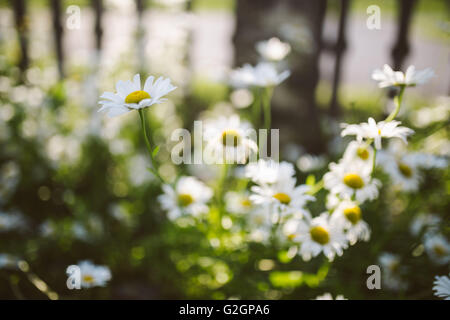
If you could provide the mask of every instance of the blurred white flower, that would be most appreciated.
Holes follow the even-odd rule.
[[[446,300],[450,300],[450,278],[447,276],[435,276],[435,281],[433,282],[434,286],[433,287],[434,295],[438,297],[442,298]]]
[[[7,213],[0,212],[0,233],[15,230],[19,230],[24,228],[25,226],[25,221],[23,216],[19,212],[15,212]]]
[[[298,168],[303,172],[308,172],[321,169],[322,168],[326,165],[326,157],[322,155],[318,156],[309,154],[305,154],[301,156],[300,156],[297,161],[296,163]]]
[[[302,257],[303,260],[307,261],[323,252],[326,257],[331,261],[335,258],[336,255],[341,256],[343,253],[343,249],[348,248],[347,240],[343,231],[342,225],[330,222],[330,216],[328,212],[324,212],[319,216],[309,220],[309,218],[296,220],[297,225],[295,233],[292,234],[288,237],[295,242],[301,243],[299,253]]]
[[[277,70],[273,64],[265,62],[262,62],[254,67],[246,63],[243,67],[233,70],[230,74],[230,81],[231,85],[237,88],[260,87],[272,87],[278,85],[290,76],[290,71],[286,70],[280,73],[279,74]]]
[[[407,143],[406,137],[415,132],[411,129],[406,127],[399,126],[400,122],[393,120],[388,122],[382,121],[377,123],[373,118],[369,118],[367,123],[355,124],[347,124],[345,123],[341,124],[343,131],[341,132],[341,136],[352,135],[356,135],[359,142],[360,142],[364,139],[374,139],[375,147],[379,150],[381,147],[381,138],[391,138],[396,137],[402,140]]]
[[[323,178],[324,180],[324,187],[332,193],[338,195],[342,198],[348,198],[354,195],[357,201],[361,203],[367,200],[373,200],[377,198],[379,193],[378,189],[381,185],[379,180],[371,178],[371,167],[366,166],[356,162],[341,162],[339,163],[330,163],[329,167],[330,171],[325,174]]]
[[[413,220],[411,224],[410,229],[412,235],[417,236],[424,230],[428,232],[432,231],[433,232],[437,230],[438,229],[441,222],[441,218],[438,216],[434,214],[426,214],[422,213],[422,214],[417,215]]]
[[[162,208],[168,212],[168,218],[172,220],[176,219],[184,214],[189,214],[195,216],[197,216],[208,211],[208,206],[205,204],[209,201],[213,194],[212,190],[199,180],[193,177],[181,177],[177,182],[175,188],[169,185],[163,185],[164,194],[160,195],[158,198]]]
[[[405,149],[397,143],[391,142],[386,150],[381,150],[378,155],[377,160],[377,164],[381,166],[385,172],[389,174],[394,186],[398,187],[402,190],[409,192],[413,192],[418,190],[421,181],[423,177],[420,168],[430,169],[435,168],[447,168],[447,163],[446,159],[429,154],[419,153],[407,153]]]
[[[273,224],[271,214],[267,208],[262,207],[258,207],[257,209],[252,211],[251,213],[247,215],[247,222],[249,226],[249,240],[256,242],[265,243],[269,241],[272,232]]]
[[[0,269],[5,268],[16,268],[19,260],[18,258],[10,254],[5,253],[1,253],[0,256]]]
[[[442,96],[437,98],[434,106],[430,107],[423,107],[415,111],[411,112],[411,120],[414,125],[422,128],[436,122],[445,121],[450,117],[450,97],[446,96]]]
[[[249,198],[249,193],[245,192],[240,192],[230,191],[225,194],[225,198],[226,208],[228,212],[236,214],[247,214],[254,208],[250,199]]]
[[[254,182],[258,184],[269,184],[276,183],[280,181],[290,180],[295,175],[295,171],[294,166],[290,163],[284,161],[280,163],[270,160],[259,159],[257,162],[249,163],[245,168],[245,176],[250,179]]]
[[[343,228],[344,228],[347,239],[351,245],[355,244],[359,240],[368,241],[370,238],[370,229],[367,223],[362,220],[362,212],[359,206],[355,201],[347,200],[342,200],[333,212],[331,218],[331,223],[335,223],[342,224]]]
[[[109,280],[111,280],[111,274],[110,269],[106,266],[101,266],[93,264],[90,260],[84,260],[77,264],[80,269],[81,275],[81,287],[86,288],[91,288],[97,286],[104,287]]]
[[[215,119],[205,121],[203,137],[206,143],[204,154],[206,161],[218,164],[227,163],[245,163],[248,158],[251,154],[256,154],[258,147],[255,141],[256,137],[256,134],[249,122],[243,121],[236,114],[229,117],[222,117]]]
[[[325,293],[321,295],[320,295],[315,298],[315,300],[349,300],[342,295],[337,295],[335,299],[333,299],[333,295],[332,297],[331,293]]]
[[[288,55],[291,50],[290,45],[281,41],[278,38],[274,37],[266,41],[261,41],[257,43],[255,47],[257,51],[264,60],[276,62],[284,59]]]
[[[398,255],[386,252],[383,252],[379,257],[379,262],[381,266],[383,276],[382,277],[383,287],[393,290],[403,290],[407,288],[408,284],[400,277],[405,268],[401,266],[400,258]]]
[[[377,69],[372,73],[372,79],[373,79],[379,82],[379,87],[381,88],[395,86],[414,86],[426,83],[430,79],[435,75],[432,69],[428,68],[420,71],[416,71],[414,66],[409,66],[406,71],[406,73],[399,71],[394,71],[389,65],[385,64],[383,70]]]
[[[172,85],[169,78],[160,77],[154,82],[154,76],[149,76],[146,80],[143,88],[141,89],[140,75],[136,74],[131,82],[130,80],[124,81],[119,80],[116,85],[117,93],[109,92],[104,92],[100,98],[105,99],[98,102],[103,106],[98,110],[107,112],[109,117],[115,117],[127,113],[132,110],[135,110],[151,106],[151,105],[165,101],[165,95],[176,89],[176,87]]]
[[[395,186],[406,192],[413,192],[418,190],[422,177],[417,166],[416,158],[414,154],[405,155],[399,159],[394,156],[388,152],[382,150],[379,154],[377,161],[377,163],[381,165],[384,171],[389,174],[393,184]]]
[[[450,244],[444,236],[440,234],[435,234],[429,233],[425,235],[424,242],[425,249],[427,253],[431,260],[437,264],[442,265],[448,264],[450,261]]]

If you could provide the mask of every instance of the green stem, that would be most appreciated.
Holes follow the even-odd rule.
[[[262,99],[263,103],[264,117],[265,129],[270,130],[271,126],[271,100],[273,91],[273,87],[266,87],[262,92]]]
[[[314,195],[321,190],[324,186],[324,182],[323,178],[315,184],[308,193],[310,195]]]
[[[153,156],[153,151],[151,147],[147,132],[145,118],[144,113],[143,115],[144,110],[142,109],[138,109],[138,111],[140,118],[144,138],[146,145],[147,150],[148,150],[151,162],[151,167],[150,171],[163,183],[164,183],[164,181],[158,172],[157,164]]]
[[[394,97],[395,108],[391,113],[385,120],[385,122],[389,122],[393,120],[397,115],[400,109],[402,101],[403,95],[405,88],[405,86],[401,86],[400,89],[399,93]]]
[[[261,107],[262,101],[260,94],[261,96],[261,89],[259,88],[255,88],[253,92],[255,97],[254,100],[252,108],[253,118],[253,120],[255,128],[258,128],[260,124],[261,116],[261,111],[262,105]]]

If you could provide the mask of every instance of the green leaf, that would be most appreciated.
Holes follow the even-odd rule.
[[[315,176],[312,174],[310,174],[306,179],[306,185],[313,186],[315,185]]]
[[[155,157],[158,153],[160,149],[159,145],[158,147],[157,145],[152,152],[152,157]]]

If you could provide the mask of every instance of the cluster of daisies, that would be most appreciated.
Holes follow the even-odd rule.
[[[364,203],[378,198],[381,182],[372,175],[377,166],[388,174],[394,187],[407,192],[418,191],[424,170],[432,168],[444,168],[448,165],[445,159],[422,153],[408,153],[404,147],[413,131],[394,119],[400,110],[403,93],[406,88],[426,83],[433,75],[433,71],[429,69],[418,71],[411,65],[404,74],[385,65],[383,69],[374,71],[372,78],[379,82],[379,88],[392,88],[396,91],[395,108],[385,120],[378,122],[371,118],[366,122],[358,124],[342,124],[341,136],[351,136],[355,139],[350,142],[340,160],[329,164],[328,171],[320,182],[306,185],[298,183],[294,166],[290,163],[258,158],[258,145],[253,127],[248,121],[242,120],[237,114],[205,120],[203,134],[204,146],[203,155],[205,162],[216,168],[223,167],[221,177],[212,182],[193,176],[179,176],[173,183],[162,183],[162,194],[158,197],[158,201],[170,220],[175,221],[183,217],[201,218],[208,214],[212,205],[223,207],[226,213],[244,217],[247,222],[249,240],[262,242],[279,241],[287,244],[306,261],[323,254],[330,261],[343,254],[344,250],[358,241],[369,241],[371,233],[370,227],[363,219]],[[261,104],[255,104],[254,126],[258,128],[260,112],[264,111],[265,123],[270,125],[270,94],[264,95],[289,77],[290,70],[280,70],[283,66],[282,60],[290,53],[290,46],[276,38],[256,44],[261,60],[255,67],[248,64],[231,72],[229,80],[232,86],[261,96]],[[101,96],[102,109],[110,116],[117,116],[133,110],[139,110],[164,101],[164,96],[175,89],[169,79],[149,77],[141,88],[140,78],[137,74],[132,81],[119,81],[116,86],[117,93],[107,92]],[[378,259],[384,271],[384,279],[391,287],[403,288],[407,286],[398,275],[402,270],[400,258],[396,254],[384,253]],[[449,245],[444,236],[427,232],[424,236],[425,247],[431,258],[438,263],[450,262]],[[307,203],[315,200],[314,194],[323,188],[328,192],[324,212],[314,215],[308,210]],[[448,294],[448,277],[435,278],[438,297]],[[224,181],[231,178],[245,182],[244,187],[237,190],[226,190]],[[418,232],[425,226],[429,228],[428,220],[420,222],[419,217],[412,228]],[[330,299],[331,295],[317,298]],[[87,279],[92,276],[96,272],[90,272]],[[210,170],[203,166],[202,171]],[[387,141],[388,147],[382,148]]]

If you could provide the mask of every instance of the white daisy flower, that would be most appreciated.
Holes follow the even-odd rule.
[[[258,184],[269,184],[276,183],[282,181],[289,180],[294,177],[295,173],[294,166],[290,163],[284,161],[280,163],[270,160],[259,159],[257,162],[253,162],[246,165],[245,170],[245,176],[250,179],[254,182]]]
[[[424,243],[425,249],[428,255],[433,262],[439,265],[444,265],[450,263],[450,244],[444,236],[440,234],[433,234],[427,233],[425,237]]]
[[[343,158],[343,162],[359,162],[363,165],[370,167],[372,167],[373,163],[374,151],[372,147],[363,142],[351,141],[348,145],[344,153]]]
[[[434,295],[438,297],[442,298],[446,300],[450,300],[450,278],[447,276],[435,276],[435,281],[433,282],[434,286],[433,287]]]
[[[380,88],[396,86],[414,86],[426,83],[429,80],[435,75],[432,69],[428,68],[420,71],[416,71],[414,66],[408,66],[406,73],[399,71],[394,71],[389,65],[385,64],[383,70],[377,69],[372,73],[372,79],[373,79],[379,82],[379,86]]]
[[[93,264],[90,260],[85,260],[78,263],[78,267],[80,268],[81,276],[81,287],[86,288],[91,288],[96,286],[100,286],[104,287],[109,280],[111,280],[111,274],[110,269],[106,266],[101,266]]]
[[[184,214],[189,214],[195,216],[197,216],[208,211],[208,206],[205,204],[209,201],[213,194],[212,190],[199,180],[193,177],[181,177],[177,182],[175,188],[167,184],[162,186],[164,194],[158,196],[158,200],[164,210],[168,211],[168,218],[174,220]]]
[[[204,133],[203,137],[206,142],[204,154],[206,161],[219,164],[224,163],[245,163],[249,156],[257,153],[258,147],[255,141],[256,139],[256,134],[251,125],[246,121],[241,121],[238,115],[233,115],[229,117],[221,117],[217,119],[206,121],[204,127]]]
[[[377,123],[373,118],[369,118],[367,123],[355,124],[348,124],[344,123],[340,125],[343,129],[340,136],[352,135],[356,135],[358,141],[360,142],[364,139],[374,139],[375,149],[381,149],[381,138],[399,138],[407,144],[407,140],[406,138],[414,132],[412,129],[406,127],[398,126],[401,122],[393,120],[388,122],[382,121]]]
[[[357,162],[341,162],[339,163],[330,163],[329,167],[330,171],[325,174],[323,178],[324,180],[324,187],[332,193],[337,195],[343,199],[354,197],[360,204],[367,200],[373,200],[377,198],[379,193],[378,189],[381,185],[379,180],[371,178],[371,167],[363,165]]]
[[[433,231],[431,232],[437,231],[441,222],[441,218],[438,216],[434,214],[422,214],[424,213],[417,215],[414,219],[411,224],[410,230],[412,235],[417,236],[424,230],[428,232]]]
[[[228,212],[236,214],[248,214],[253,209],[254,209],[251,201],[249,198],[250,195],[246,192],[238,192],[230,191],[225,194],[225,198],[226,208]]]
[[[283,215],[292,214],[300,214],[304,211],[304,207],[308,201],[313,201],[315,198],[307,193],[311,187],[307,185],[303,185],[295,186],[296,181],[293,177],[289,179],[281,180],[274,184],[258,186],[259,185],[252,186],[251,191],[254,193],[250,196],[250,200],[256,205],[260,205],[269,209],[274,214],[279,214]]]
[[[263,59],[267,61],[271,61],[275,62],[283,60],[287,56],[291,50],[291,46],[287,43],[281,42],[279,38],[273,37],[266,41],[261,41],[257,43],[255,47],[257,51]]]
[[[351,245],[355,244],[359,240],[368,241],[370,238],[370,229],[367,223],[362,220],[362,213],[360,208],[357,202],[349,200],[344,200],[339,204],[333,212],[331,218],[331,224],[336,222],[342,224],[346,234],[347,239]]]
[[[324,212],[319,216],[309,220],[309,218],[296,220],[297,224],[296,232],[289,237],[295,242],[301,243],[299,253],[302,257],[303,260],[308,261],[313,257],[317,256],[322,252],[330,261],[334,260],[335,255],[341,256],[343,253],[343,249],[348,248],[347,240],[343,231],[342,225],[338,223],[330,223],[330,217],[328,212]]]
[[[238,88],[257,87],[272,87],[278,85],[291,75],[289,69],[278,74],[278,72],[273,64],[265,62],[262,62],[254,67],[248,64],[246,64],[241,68],[236,69],[231,72],[230,77],[230,81],[231,85]]]
[[[176,89],[176,87],[172,85],[169,78],[159,77],[154,83],[154,77],[152,76],[147,78],[142,89],[141,87],[140,74],[136,74],[131,82],[130,80],[125,81],[119,80],[116,84],[116,93],[110,92],[104,92],[100,98],[105,99],[98,102],[103,106],[98,110],[106,112],[109,117],[115,117],[129,112],[133,110],[141,109],[159,103],[163,102],[168,99],[162,98],[167,94]]]
[[[322,295],[320,295],[315,298],[315,300],[349,300],[342,295],[337,295],[335,299],[333,299],[333,295],[332,297],[331,293],[325,293]]]
[[[383,286],[389,289],[394,290],[402,290],[407,289],[408,285],[405,281],[401,279],[400,275],[404,269],[401,265],[400,257],[398,255],[386,252],[383,252],[379,257],[379,264],[381,265],[382,271],[383,276],[382,277]]]

